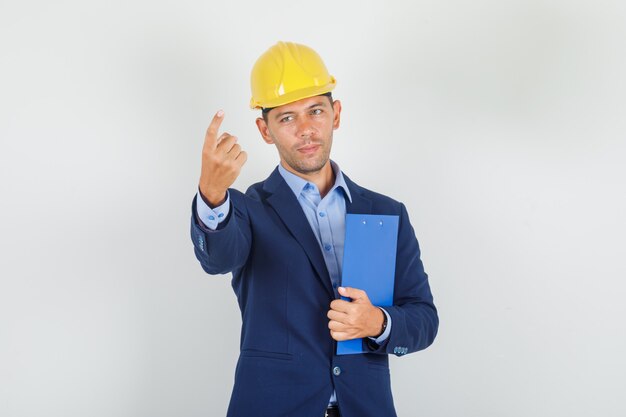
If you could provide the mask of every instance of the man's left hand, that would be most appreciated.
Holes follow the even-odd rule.
[[[331,337],[335,340],[340,341],[368,337],[376,337],[380,335],[384,318],[384,314],[381,309],[371,304],[366,292],[360,289],[345,287],[339,287],[338,291],[341,296],[352,299],[352,302],[338,299],[332,301],[327,316],[330,320],[328,326],[330,330]]]

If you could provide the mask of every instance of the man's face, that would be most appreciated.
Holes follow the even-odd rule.
[[[258,118],[256,122],[263,139],[269,144],[276,144],[283,165],[289,170],[306,175],[320,171],[328,162],[332,145],[333,131],[339,127],[341,107],[341,103],[336,99],[332,105],[327,96],[317,96],[303,99],[277,107],[269,111],[267,115],[267,122],[262,118]]]

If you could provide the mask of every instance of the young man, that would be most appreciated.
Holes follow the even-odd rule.
[[[427,348],[433,341],[438,330],[438,316],[420,257],[420,250],[404,205],[389,198],[360,187],[349,179],[330,158],[334,130],[340,126],[341,103],[329,94],[336,84],[317,53],[304,45],[279,42],[260,57],[252,70],[252,107],[263,109],[256,123],[265,143],[276,145],[281,162],[266,180],[251,186],[245,194],[230,188],[248,157],[233,135],[218,131],[225,114],[221,111],[214,116],[205,136],[199,190],[192,204],[191,234],[196,256],[208,274],[233,274],[232,284],[242,313],[240,353],[228,414],[232,417],[323,416],[395,416],[390,384],[388,354],[402,355]],[[373,305],[362,289],[341,287],[346,213],[398,215],[399,219],[393,305],[382,308]],[[336,341],[362,338],[366,354],[336,355]]]

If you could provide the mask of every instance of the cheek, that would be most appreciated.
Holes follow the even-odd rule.
[[[316,123],[317,127],[320,131],[333,131],[335,122],[333,117],[331,115],[330,117],[320,120]]]
[[[286,132],[283,130],[278,132],[274,132],[273,138],[275,146],[278,148],[282,150],[286,150],[290,149],[295,141],[290,139],[291,137],[288,132]]]
[[[281,142],[285,142],[286,139],[291,137],[295,134],[297,127],[293,124],[278,125],[272,129],[273,135],[275,137]]]

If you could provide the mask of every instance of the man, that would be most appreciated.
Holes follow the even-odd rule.
[[[252,70],[252,107],[263,109],[256,123],[265,143],[276,145],[281,163],[265,181],[252,185],[245,194],[230,188],[248,157],[232,134],[217,132],[225,114],[219,110],[209,125],[205,139],[198,193],[192,203],[191,234],[196,256],[207,274],[233,274],[232,284],[242,313],[240,352],[228,414],[232,417],[325,416],[395,416],[390,384],[388,354],[402,355],[426,348],[434,341],[438,327],[438,317],[420,257],[420,251],[404,205],[354,184],[330,158],[333,131],[340,126],[341,103],[329,94],[336,84],[317,53],[304,45],[279,42],[260,57]],[[382,308],[372,305],[366,292],[356,288],[342,288],[341,281],[346,213],[398,215],[399,219],[393,305]],[[366,354],[336,355],[336,341],[362,338]],[[341,295],[352,301],[340,300]]]

